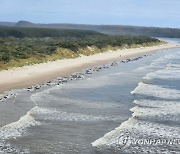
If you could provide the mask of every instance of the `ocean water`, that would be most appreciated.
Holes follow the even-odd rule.
[[[179,153],[180,149],[180,48],[163,50],[142,57],[138,60],[125,63],[119,61],[116,63],[109,63],[104,66],[99,66],[99,69],[92,67],[92,74],[83,74],[87,71],[82,69],[83,78],[73,79],[58,85],[59,78],[55,79],[47,85],[43,85],[35,90],[29,91],[27,89],[15,90],[7,93],[8,99],[4,99],[0,100],[0,153],[37,153],[80,154],[97,154],[128,153]]]

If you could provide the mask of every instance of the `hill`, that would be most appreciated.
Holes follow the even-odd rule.
[[[26,21],[20,21],[18,22],[13,26],[18,27],[37,27],[36,24]]]
[[[168,28],[150,27],[131,26],[119,25],[94,25],[76,24],[37,24],[26,21],[20,21],[16,23],[12,23],[4,22],[5,23],[0,22],[0,25],[14,27],[30,27],[43,28],[62,29],[75,29],[80,30],[78,29],[85,30],[91,30],[106,34],[123,34],[128,35],[126,34],[133,35],[144,35],[154,37],[167,37],[176,38],[180,38],[180,29],[174,28]]]
[[[26,37],[31,38],[35,38],[52,37],[75,37],[84,38],[82,37],[105,35],[98,32],[87,30],[80,30],[64,29],[40,28],[29,28],[11,27],[0,27],[0,37],[9,37],[22,38]]]

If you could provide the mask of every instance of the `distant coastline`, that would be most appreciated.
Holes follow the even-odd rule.
[[[140,26],[120,25],[98,25],[82,24],[64,23],[53,23],[45,24],[37,23],[33,23],[29,21],[20,21],[16,22],[0,22],[0,26],[4,26],[18,28],[42,28],[61,29],[88,30],[96,31],[102,33],[106,34],[125,35],[134,35],[138,36],[140,35],[154,37],[161,37],[176,38],[180,38],[180,30],[179,28],[151,27]]]
[[[159,50],[163,49],[176,48],[180,47],[180,45],[178,44],[173,43],[169,43],[167,44],[163,44],[154,46],[126,49],[117,50],[115,51],[109,50],[109,52],[100,53],[89,56],[82,56],[77,58],[53,61],[45,63],[37,64],[29,66],[26,66],[18,68],[14,68],[9,70],[5,70],[0,72],[0,93],[1,93],[15,89],[26,88],[29,86],[35,85],[37,84],[41,84],[49,80],[59,77],[67,76],[75,72],[82,70],[82,69],[91,67],[107,63],[113,61],[117,60],[121,60],[153,52]]]

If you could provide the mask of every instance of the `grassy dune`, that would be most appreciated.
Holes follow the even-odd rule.
[[[55,29],[51,30],[45,29],[27,28],[12,29],[14,32],[12,36],[11,29],[5,30],[2,32],[6,33],[6,37],[0,37],[0,70],[8,69],[14,67],[20,67],[26,65],[31,65],[37,63],[47,62],[48,61],[52,61],[60,59],[73,58],[77,57],[81,55],[90,55],[102,52],[105,52],[109,50],[116,50],[122,48],[128,48],[145,46],[149,46],[161,43],[159,40],[152,38],[144,36],[134,36],[122,35],[118,36],[108,35],[102,34],[97,32],[80,30],[57,30]],[[23,33],[23,37],[19,37],[19,33]],[[0,36],[2,35],[0,28]]]

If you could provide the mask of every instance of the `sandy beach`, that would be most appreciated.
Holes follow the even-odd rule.
[[[83,56],[73,59],[68,59],[55,61],[46,63],[38,64],[30,66],[26,66],[19,68],[14,68],[9,70],[5,70],[0,72],[0,93],[1,93],[15,89],[26,88],[26,87],[34,85],[43,83],[49,80],[51,80],[57,77],[61,77],[69,75],[73,73],[81,70],[84,68],[92,67],[98,65],[104,64],[111,61],[119,60],[134,57],[148,53],[163,49],[175,48],[180,47],[180,45],[179,44],[171,43],[170,43],[162,45],[149,47],[134,48],[130,49],[126,49],[114,51],[110,51],[103,53],[97,54],[90,56]]]

